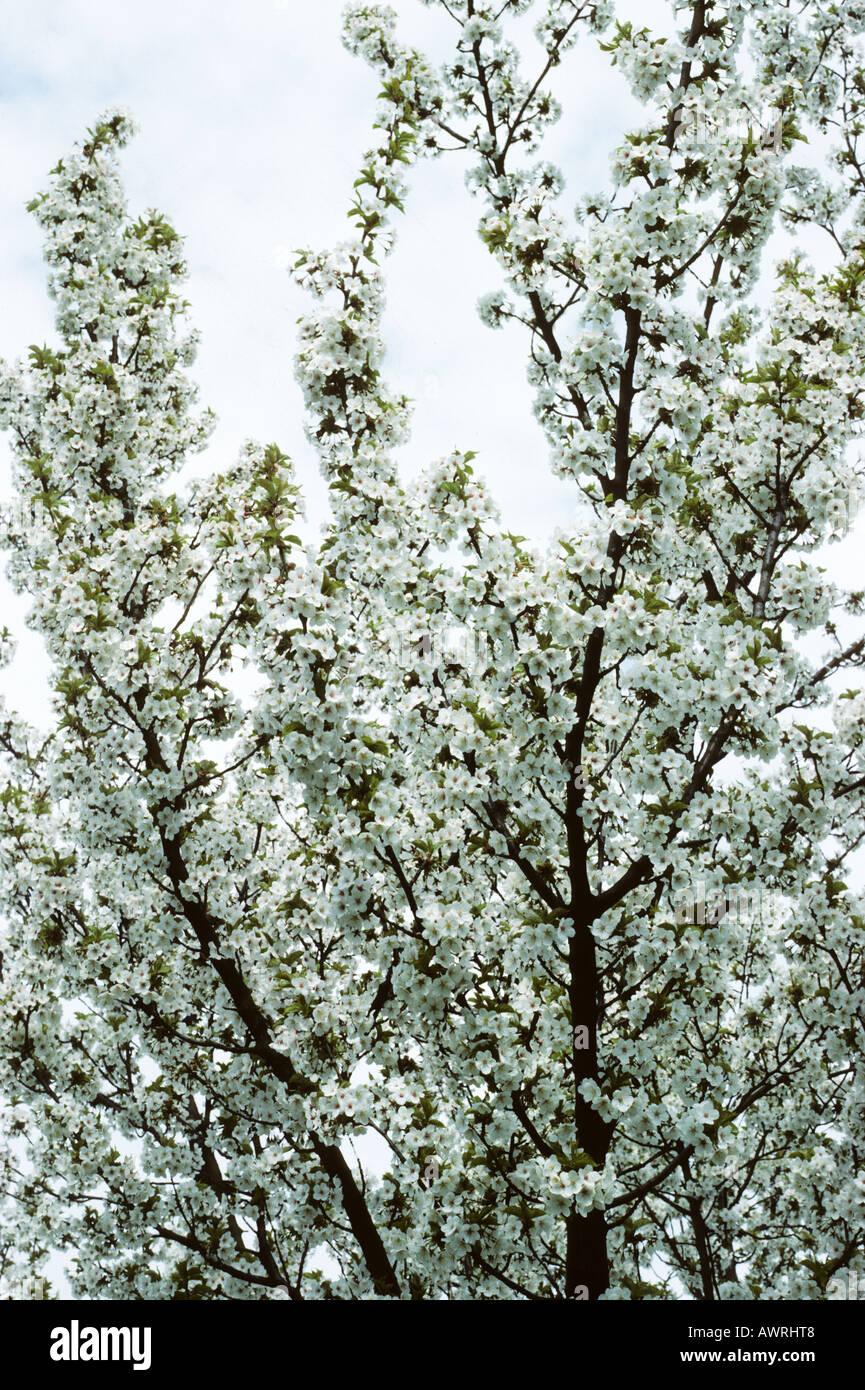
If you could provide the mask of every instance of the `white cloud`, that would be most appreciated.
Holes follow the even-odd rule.
[[[303,434],[300,396],[292,377],[295,320],[307,305],[285,272],[294,246],[330,244],[348,234],[346,215],[359,157],[369,141],[378,79],[340,46],[341,4],[336,0],[310,5],[297,0],[252,0],[244,5],[162,0],[138,8],[108,0],[41,0],[6,12],[0,64],[0,143],[3,155],[0,354],[10,359],[52,335],[51,305],[46,296],[38,228],[23,206],[43,184],[47,171],[105,108],[116,104],[132,109],[141,131],[123,157],[131,208],[158,206],[186,237],[192,316],[203,337],[196,371],[203,403],[215,408],[221,422],[205,462],[221,467],[248,436],[277,441],[298,462],[313,521],[325,515],[325,492]],[[407,472],[455,447],[475,450],[510,525],[528,535],[544,534],[567,518],[571,495],[548,474],[544,440],[534,421],[524,373],[525,344],[518,333],[493,335],[478,322],[474,305],[479,294],[497,284],[497,270],[475,233],[476,212],[463,185],[464,163],[454,157],[419,167],[390,272],[388,335],[391,382],[417,400],[414,436],[405,458]],[[622,119],[617,81],[599,87],[597,65],[576,56],[561,66],[558,83],[577,116],[554,139],[554,152],[593,186],[604,179],[609,138]],[[37,643],[28,636],[2,686],[14,704],[47,718],[46,669]],[[450,25],[441,12],[404,0],[397,6],[406,35],[442,60]],[[17,632],[23,610],[2,585],[0,599]]]

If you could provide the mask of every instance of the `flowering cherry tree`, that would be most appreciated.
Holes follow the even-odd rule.
[[[12,578],[51,657],[55,721],[48,736],[4,711],[0,789],[2,1181],[6,1270],[39,1268],[52,1250],[68,1250],[73,1291],[86,1298],[495,1299],[822,1299],[840,1271],[863,1274],[863,906],[853,860],[865,837],[861,595],[840,590],[814,552],[844,529],[862,473],[849,448],[861,430],[865,384],[865,85],[862,0],[675,2],[665,34],[618,21],[608,0],[432,0],[452,22],[453,54],[440,72],[402,42],[391,10],[352,3],[344,36],[381,80],[375,140],[356,181],[352,235],[334,250],[302,252],[294,272],[312,297],[295,362],[333,513],[321,543],[304,543],[293,466],[278,446],[249,443],[234,467],[187,484],[176,475],[212,431],[189,377],[196,341],[185,320],[182,240],[159,214],[129,215],[117,171],[131,119],[109,112],[57,166],[31,208],[43,232],[58,341],[0,370],[0,420],[14,449],[18,497],[4,528]],[[383,271],[417,158],[462,158],[495,270],[479,309],[487,324],[520,323],[549,467],[572,488],[582,522],[542,548],[506,531],[469,452],[437,460],[409,486],[397,467],[411,408],[383,379]],[[614,153],[609,187],[567,208],[560,171],[539,157],[561,59],[576,43],[613,65],[645,112]],[[797,254],[772,265],[770,235],[823,237],[822,270]],[[510,25],[532,9],[539,44],[518,46]]]

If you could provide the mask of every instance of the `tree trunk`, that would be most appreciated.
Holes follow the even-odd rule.
[[[599,986],[594,939],[588,924],[576,922],[569,953],[570,975],[569,992],[573,1033],[572,1062],[574,1081],[574,1109],[576,1138],[580,1148],[591,1158],[596,1167],[602,1167],[606,1159],[612,1129],[584,1099],[578,1088],[585,1079],[598,1079],[598,1054],[597,1037]],[[607,1227],[604,1211],[594,1210],[586,1214],[571,1213],[567,1220],[566,1269],[565,1297],[595,1300],[610,1286],[606,1239]]]

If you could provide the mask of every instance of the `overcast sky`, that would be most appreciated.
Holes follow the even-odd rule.
[[[295,246],[329,246],[351,232],[346,215],[361,154],[369,143],[378,80],[340,45],[341,0],[151,0],[145,5],[119,0],[0,0],[0,304],[0,355],[12,359],[53,334],[39,232],[24,204],[44,185],[46,173],[104,109],[119,104],[132,110],[141,130],[122,158],[131,211],[158,206],[185,237],[190,274],[185,290],[203,339],[194,375],[220,423],[205,464],[225,467],[247,437],[278,442],[297,462],[313,521],[324,516],[323,492],[311,450],[304,440],[300,396],[292,376],[296,318],[307,306],[286,272]],[[539,539],[575,516],[574,492],[550,476],[525,377],[525,334],[519,329],[494,334],[480,324],[474,307],[479,296],[498,285],[497,268],[475,232],[479,208],[464,189],[465,159],[454,155],[417,166],[397,249],[388,266],[388,374],[391,385],[416,399],[413,438],[403,458],[410,471],[456,447],[475,450],[511,529]],[[604,54],[588,39],[556,72],[556,90],[566,109],[544,152],[566,170],[568,208],[582,192],[605,186],[610,153],[638,112]],[[446,55],[454,27],[443,13],[412,0],[395,0],[403,35],[438,60]],[[24,637],[15,670],[0,677],[0,686],[31,711],[48,708],[39,698],[40,653],[33,639]],[[669,26],[669,12],[662,0],[619,0],[620,15]],[[533,11],[520,22],[528,58],[541,53],[531,36]],[[0,442],[0,491],[8,485]],[[0,599],[7,614],[15,611],[3,586]]]
[[[295,318],[306,306],[284,269],[296,245],[329,245],[350,233],[346,214],[362,152],[369,144],[377,84],[374,73],[340,46],[340,0],[251,0],[243,5],[187,0],[159,0],[144,7],[110,0],[41,0],[6,9],[0,46],[0,130],[4,176],[0,190],[0,265],[4,310],[0,326],[0,350],[7,358],[51,331],[38,229],[23,205],[43,184],[46,172],[103,109],[118,104],[131,108],[141,132],[122,157],[131,207],[158,206],[186,238],[190,275],[187,291],[203,341],[195,375],[223,424],[214,448],[227,460],[247,435],[276,439],[302,463],[310,460],[302,436],[299,394],[291,377]],[[543,481],[544,445],[531,416],[523,365],[524,335],[493,335],[476,320],[475,301],[497,283],[496,267],[476,234],[477,212],[463,186],[466,160],[457,154],[414,171],[412,197],[389,272],[390,376],[418,402],[411,465],[455,446],[478,449],[503,504],[535,532],[543,533],[569,499]],[[573,194],[605,183],[609,152],[633,107],[590,44],[583,55],[572,55],[557,78],[569,112],[550,149],[571,168]],[[442,57],[454,26],[414,0],[397,0],[404,35]]]
[[[274,440],[296,460],[314,521],[324,515],[323,488],[303,433],[300,395],[292,376],[296,318],[307,306],[286,272],[295,246],[329,246],[351,232],[346,216],[360,157],[369,144],[377,87],[375,74],[341,47],[341,0],[216,0],[152,0],[146,5],[113,0],[4,0],[0,33],[0,303],[0,356],[14,358],[53,333],[39,231],[24,205],[44,184],[46,173],[104,109],[119,104],[132,110],[141,130],[122,158],[131,211],[157,206],[185,237],[190,273],[186,291],[202,341],[195,372],[203,402],[215,410],[221,422],[205,461],[217,468],[232,462],[243,439]],[[413,436],[404,461],[410,471],[456,447],[475,450],[512,529],[539,538],[573,517],[573,493],[550,476],[525,377],[524,334],[489,332],[477,320],[475,301],[498,283],[497,268],[475,232],[478,210],[464,189],[465,159],[457,155],[415,169],[408,211],[389,270],[387,333],[390,384],[417,400]],[[549,153],[567,168],[572,196],[605,183],[609,153],[635,108],[592,44],[563,63],[556,79],[568,116],[552,137]],[[454,28],[444,15],[413,0],[396,0],[404,35],[434,57],[444,57]],[[30,710],[48,711],[39,694],[40,649],[25,635],[14,670],[1,677],[4,690],[20,705],[23,680]],[[5,446],[0,444],[0,490],[8,487]],[[534,46],[531,14],[521,24],[529,54]],[[4,584],[0,592],[7,622],[16,609]],[[641,16],[665,6],[643,0]]]

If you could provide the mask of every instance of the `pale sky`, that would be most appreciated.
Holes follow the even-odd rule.
[[[8,7],[0,41],[0,138],[4,175],[0,192],[1,353],[9,358],[52,332],[38,229],[23,205],[42,186],[46,172],[103,109],[116,104],[130,108],[141,130],[122,158],[131,209],[157,205],[186,238],[190,275],[186,290],[203,341],[195,374],[222,423],[213,460],[230,459],[246,435],[278,440],[300,465],[315,466],[302,436],[300,397],[291,375],[295,321],[306,305],[285,270],[296,245],[329,245],[350,233],[346,215],[361,154],[369,143],[377,82],[374,73],[340,46],[340,0],[254,0],[242,5],[191,0],[158,0],[145,8],[110,0],[38,0],[26,6]],[[524,334],[492,334],[476,320],[475,300],[498,283],[497,268],[475,232],[478,211],[462,185],[467,161],[458,155],[415,169],[407,218],[398,218],[400,243],[389,267],[390,378],[418,402],[409,467],[456,446],[478,449],[503,505],[538,535],[560,520],[569,498],[543,483],[545,448],[530,413],[530,396],[524,381]],[[557,84],[569,113],[550,143],[550,153],[570,167],[572,195],[604,184],[610,150],[624,124],[623,85],[601,65],[592,44],[561,66]],[[398,0],[396,7],[405,36],[441,56],[453,25],[414,0]]]
[[[124,153],[122,164],[132,213],[157,206],[185,237],[190,274],[185,289],[202,342],[194,375],[220,424],[201,467],[230,465],[245,438],[276,442],[295,460],[314,523],[326,514],[314,453],[304,441],[300,394],[292,376],[296,319],[308,306],[286,272],[298,245],[329,246],[351,232],[346,215],[361,155],[369,143],[378,80],[362,61],[346,53],[340,43],[341,0],[153,0],[145,6],[124,0],[0,0],[0,304],[0,356],[11,359],[53,335],[39,231],[24,205],[44,184],[46,173],[108,106],[129,107],[141,131]],[[474,451],[510,528],[537,540],[574,521],[574,490],[552,478],[525,377],[526,334],[518,327],[494,334],[478,321],[476,299],[500,284],[496,266],[477,235],[478,206],[464,189],[466,159],[456,154],[414,168],[406,218],[398,218],[399,244],[388,265],[387,368],[390,385],[416,399],[413,437],[402,458],[408,472],[457,448]],[[640,112],[592,40],[584,40],[554,74],[565,114],[542,152],[566,171],[565,210],[582,194],[605,186],[610,153]],[[16,665],[0,675],[0,689],[19,707],[45,719],[44,664],[36,639],[21,632],[20,607],[0,580],[0,618],[22,635]],[[402,35],[438,61],[449,51],[453,26],[441,10],[410,0],[395,0]],[[671,13],[662,0],[619,0],[619,15],[668,29]],[[540,51],[531,34],[535,12],[519,21],[530,74],[540,68]],[[832,550],[832,570],[857,556],[852,540]],[[7,446],[0,438],[0,493],[8,492]]]
[[[303,438],[301,398],[292,376],[296,319],[308,306],[285,270],[298,245],[327,246],[351,234],[346,215],[361,155],[368,145],[378,83],[370,68],[341,48],[341,0],[248,0],[243,4],[195,0],[30,0],[25,6],[4,1],[0,31],[0,355],[10,360],[52,336],[52,306],[46,295],[39,230],[24,205],[44,184],[46,173],[108,106],[129,107],[140,133],[122,155],[131,212],[157,206],[186,239],[191,317],[203,336],[194,375],[220,423],[205,462],[216,468],[231,464],[243,439],[274,440],[296,461],[314,522],[324,516],[324,494],[312,451]],[[518,330],[492,334],[476,317],[476,299],[499,284],[496,266],[475,232],[479,210],[464,188],[465,158],[455,155],[417,166],[389,273],[387,329],[389,384],[416,399],[413,438],[403,457],[408,471],[458,448],[475,450],[510,528],[539,539],[574,517],[573,492],[550,476],[525,377],[525,335]],[[567,168],[567,201],[606,182],[609,154],[636,108],[591,41],[564,62],[555,77],[567,114],[544,152]],[[403,35],[437,60],[445,56],[453,27],[443,14],[412,0],[396,0]],[[38,643],[24,634],[13,672],[0,673],[0,687],[15,704],[45,714]],[[19,632],[18,606],[1,584],[2,619]],[[520,24],[528,53],[537,61],[531,12]],[[663,4],[634,0],[622,10],[665,14]],[[0,490],[8,492],[7,446],[0,440]]]

